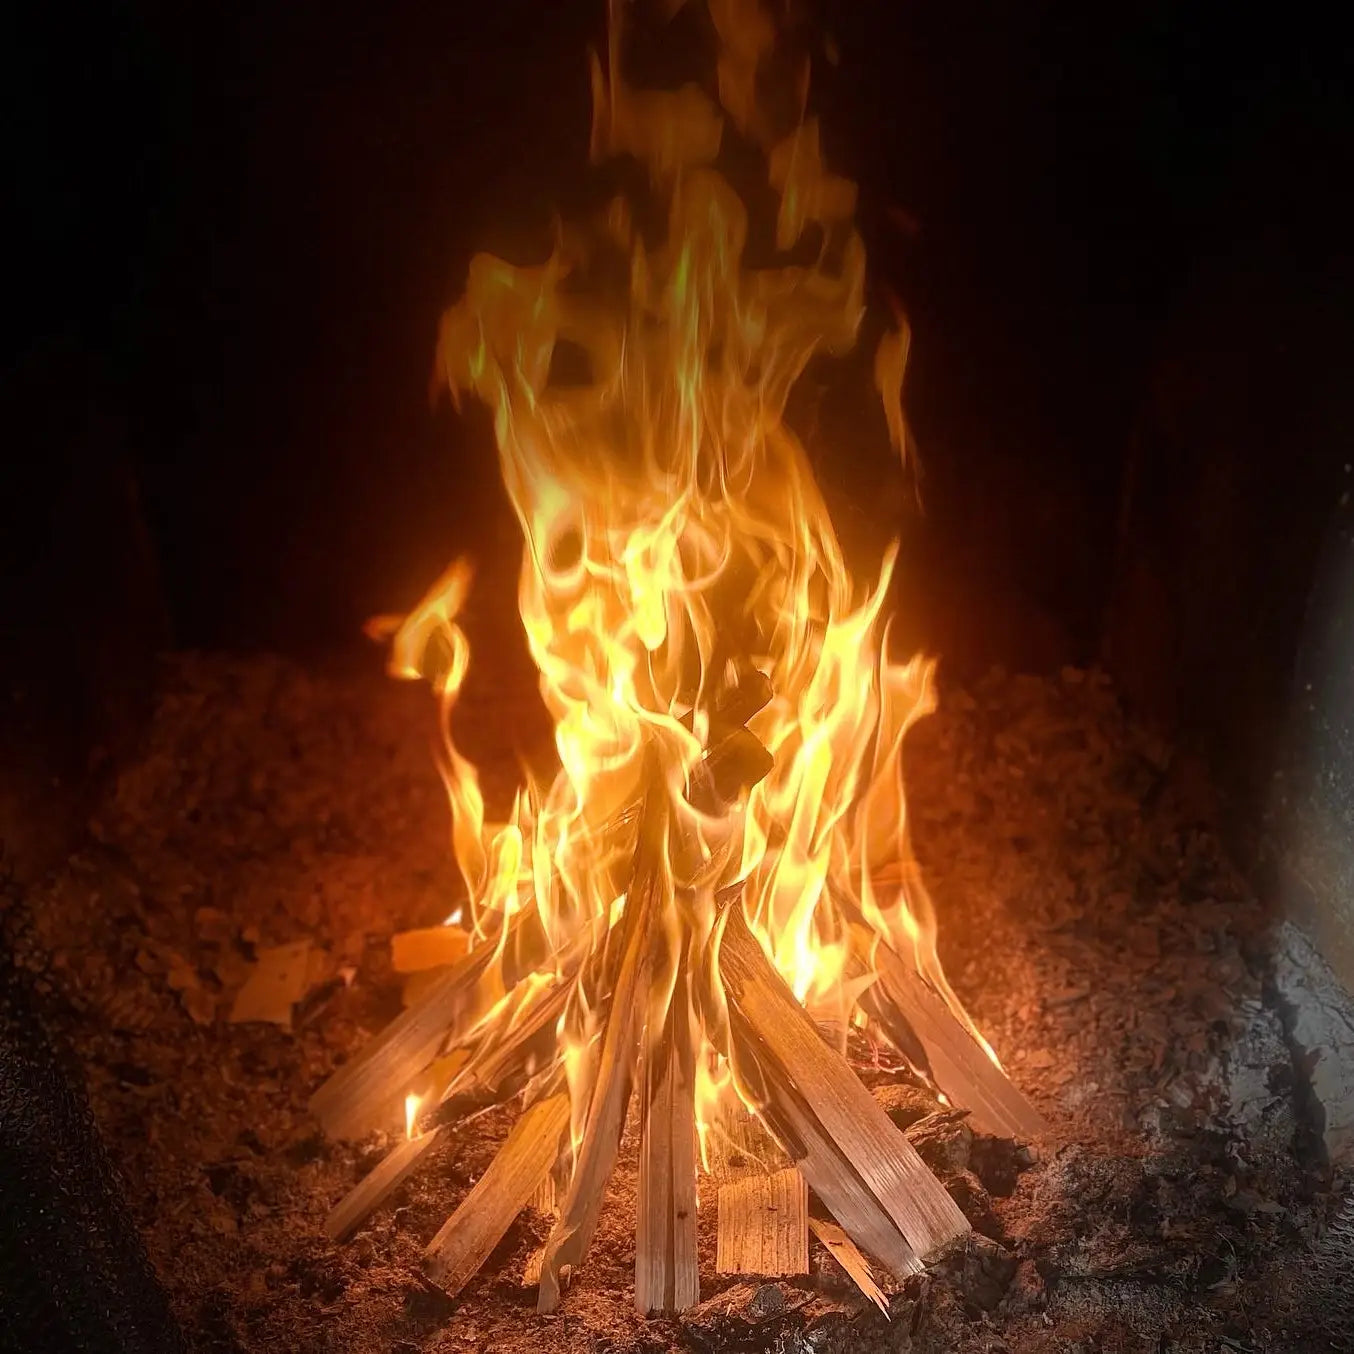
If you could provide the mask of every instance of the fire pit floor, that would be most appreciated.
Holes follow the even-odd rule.
[[[811,1279],[764,1282],[716,1277],[713,1218],[701,1214],[701,1305],[678,1321],[645,1322],[633,1312],[635,1150],[629,1134],[591,1250],[556,1316],[538,1317],[522,1271],[549,1224],[525,1214],[455,1303],[421,1279],[420,1251],[491,1159],[513,1114],[500,1109],[444,1136],[429,1168],[408,1181],[350,1244],[334,1247],[321,1232],[327,1211],[389,1144],[332,1145],[306,1116],[306,1099],[328,1072],[400,1008],[387,948],[392,931],[439,922],[459,890],[449,856],[445,798],[430,764],[431,712],[422,693],[383,681],[373,663],[303,670],[279,659],[175,658],[141,757],[108,786],[84,845],[61,872],[5,910],[19,955],[51,997],[60,1031],[82,1058],[91,1098],[155,1262],[197,1350],[355,1351],[762,1349],[785,1351],[1186,1351],[1354,1348],[1354,1218],[1317,1162],[1316,1127],[1271,976],[1280,935],[1217,847],[1207,783],[1190,764],[1124,721],[1110,687],[1095,674],[1068,671],[1054,681],[994,673],[970,691],[941,686],[941,709],[908,739],[907,781],[917,849],[938,908],[941,956],[959,994],[1053,1129],[1033,1161],[1010,1145],[976,1137],[943,1115],[911,1129],[979,1233],[963,1255],[892,1294],[888,1322],[814,1241]],[[533,750],[534,694],[487,677],[462,703],[491,796],[510,793],[517,771],[503,749]],[[292,1028],[229,1021],[233,1000],[262,948],[310,942]],[[899,1077],[867,1066],[865,1078],[902,1124],[917,1117]]]

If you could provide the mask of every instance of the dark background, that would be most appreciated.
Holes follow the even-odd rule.
[[[472,248],[523,253],[578,186],[590,115],[584,48],[600,34],[600,3],[169,3],[31,7],[8,20],[0,74],[11,229],[1,410],[5,441],[1,664],[22,700],[28,741],[61,743],[74,765],[128,724],[148,686],[144,657],[163,647],[273,647],[304,655],[353,645],[366,615],[409,605],[454,552],[470,549],[493,580],[511,577],[516,554],[484,420],[430,411],[426,387],[438,315],[456,291]],[[906,401],[922,456],[925,518],[912,520],[877,435],[837,448],[823,474],[869,528],[906,525],[914,635],[961,668],[1109,660],[1130,700],[1261,785],[1275,756],[1252,733],[1287,716],[1304,618],[1340,519],[1349,427],[1351,80],[1346,45],[1316,11],[1202,3],[820,4],[841,59],[815,76],[832,164],[858,181],[874,280],[900,294],[916,331]],[[888,208],[905,208],[917,230],[891,224]]]

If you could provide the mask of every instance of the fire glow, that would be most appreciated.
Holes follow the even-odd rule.
[[[391,672],[431,682],[439,695],[455,856],[468,888],[469,955],[439,1009],[450,1018],[419,1046],[439,1058],[405,1081],[409,1156],[439,1123],[522,1092],[529,1113],[568,1124],[559,1164],[567,1194],[542,1262],[541,1309],[554,1307],[566,1269],[583,1258],[635,1081],[642,1087],[641,1237],[695,1195],[695,1176],[739,1121],[759,1117],[820,1194],[826,1190],[791,1142],[772,1077],[729,1006],[730,928],[744,928],[819,1031],[844,1052],[848,1028],[870,1020],[929,1076],[927,1037],[888,1017],[877,980],[881,952],[934,996],[939,1008],[996,1062],[945,981],[935,951],[935,918],[910,851],[900,752],[909,727],[934,707],[933,663],[889,657],[886,605],[896,543],[871,578],[852,577],[803,446],[783,417],[792,386],[813,355],[851,349],[864,312],[865,254],[853,219],[856,187],[824,168],[816,122],[805,118],[808,67],[797,68],[789,125],[780,126],[762,98],[778,31],[754,0],[708,0],[718,44],[719,109],[697,86],[658,92],[630,88],[621,65],[630,6],[613,3],[607,57],[593,60],[593,160],[626,154],[644,163],[667,228],[643,231],[628,200],[619,196],[594,220],[564,231],[546,262],[523,268],[483,254],[472,261],[464,297],[442,319],[435,371],[453,400],[473,396],[492,410],[502,478],[524,539],[517,604],[555,735],[559,769],[547,784],[527,779],[504,822],[488,821],[477,773],[455,742],[456,708],[472,655],[459,619],[473,578],[467,562],[455,562],[410,616],[374,625],[392,640]],[[760,147],[779,207],[767,266],[747,264],[748,209],[714,164],[726,134]],[[874,370],[892,439],[901,454],[907,330],[899,327],[879,343]],[[692,1278],[636,1278],[642,1311],[689,1306]],[[559,344],[587,356],[588,383],[556,388],[549,376]],[[351,1089],[315,1100],[332,1127],[354,1129]],[[956,1211],[936,1231],[956,1235],[967,1225]]]

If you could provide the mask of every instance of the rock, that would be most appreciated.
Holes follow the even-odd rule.
[[[1279,928],[1274,965],[1274,983],[1281,1001],[1288,1034],[1301,1056],[1313,1100],[1320,1111],[1318,1130],[1331,1163],[1338,1165],[1354,1164],[1354,1002],[1341,986],[1304,932],[1289,922]]]
[[[766,1283],[759,1286],[746,1307],[749,1315],[762,1321],[783,1311],[786,1305],[785,1295],[775,1283]]]
[[[1257,1003],[1246,1015],[1245,1021],[1221,1061],[1220,1080],[1226,1104],[1226,1115],[1237,1132],[1250,1143],[1276,1153],[1287,1153],[1297,1127],[1292,1095],[1283,1093],[1292,1081],[1292,1060],[1277,1013]],[[1354,1097],[1354,1075],[1349,1075],[1345,1094]],[[1350,1104],[1351,1127],[1354,1131],[1354,1103]]]

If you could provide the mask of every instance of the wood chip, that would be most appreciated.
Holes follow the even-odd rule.
[[[274,1023],[290,1029],[292,1021],[292,1007],[304,995],[309,983],[311,942],[305,940],[286,945],[260,950],[250,976],[237,994],[229,1018],[231,1023],[261,1022]]]
[[[453,963],[464,956],[469,950],[469,934],[461,928],[449,925],[405,931],[393,935],[390,942],[392,967],[395,972],[409,974],[437,968]]]

